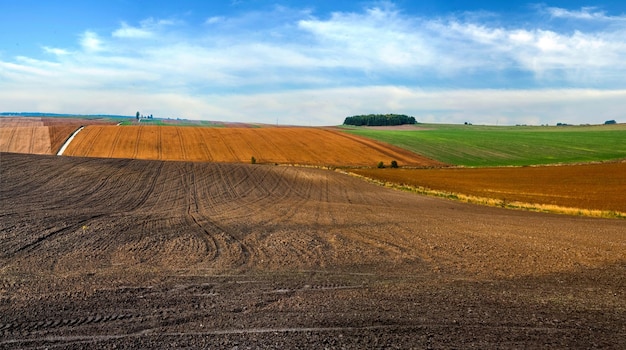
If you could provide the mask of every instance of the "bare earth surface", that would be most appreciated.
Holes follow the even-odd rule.
[[[626,212],[626,161],[591,164],[582,164],[555,166],[523,167],[469,168],[413,169],[352,169],[351,172],[382,181],[424,187],[437,190],[512,201],[546,204],[575,208]]]
[[[86,125],[93,125],[114,124],[112,120],[104,119],[68,118],[40,117],[0,117],[0,152],[26,153],[35,154],[56,154],[63,144],[72,133],[81,126]]]
[[[333,171],[265,165],[199,163],[65,157],[1,153],[0,162],[0,348],[140,348],[144,347],[281,348],[622,348],[626,348],[626,231],[623,220],[594,219],[531,213],[468,205],[382,188]]]
[[[374,166],[380,161],[389,162],[394,159],[404,165],[425,166],[437,166],[443,164],[397,147],[380,143],[376,141],[329,129],[297,127],[237,128],[209,128],[177,126],[102,126],[90,125],[78,134],[69,146],[64,154],[70,156],[143,159],[250,163],[253,156],[260,163],[350,166]]]

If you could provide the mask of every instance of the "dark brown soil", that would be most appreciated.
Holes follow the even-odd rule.
[[[261,165],[196,163],[62,157],[0,153],[0,348],[350,348],[626,348],[626,232],[623,221],[540,214],[468,205],[381,188],[332,171]]]

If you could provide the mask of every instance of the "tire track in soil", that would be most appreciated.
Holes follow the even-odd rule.
[[[223,253],[226,249],[225,245],[216,238],[214,233],[207,229],[203,226],[204,221],[199,218],[198,192],[197,187],[195,164],[191,163],[189,164],[182,164],[178,165],[179,173],[181,181],[181,188],[183,188],[185,193],[184,197],[185,217],[190,226],[195,227],[201,231],[203,239],[207,248],[207,252],[212,250],[208,247],[212,247],[213,254],[205,256],[209,261],[218,262]],[[211,225],[222,233],[224,231],[220,226]],[[212,222],[207,220],[208,224]],[[187,178],[189,175],[190,179]]]
[[[346,333],[351,334],[377,334],[381,332],[388,333],[394,331],[413,335],[412,339],[417,334],[425,334],[431,341],[435,335],[452,332],[466,332],[469,341],[476,338],[471,338],[471,334],[484,334],[487,330],[489,335],[508,334],[520,335],[525,334],[535,334],[539,336],[555,336],[560,339],[559,335],[570,334],[581,331],[578,327],[552,326],[530,326],[510,324],[486,324],[474,325],[451,322],[438,322],[423,320],[423,322],[408,325],[404,324],[384,324],[364,326],[306,327],[287,327],[212,329],[214,330],[183,332],[164,332],[159,328],[148,328],[132,333],[119,333],[100,335],[79,335],[69,336],[53,335],[0,341],[3,345],[26,346],[26,344],[49,343],[65,346],[73,346],[115,341],[127,342],[131,339],[155,337],[155,331],[161,339],[172,338],[177,339],[195,337],[209,337],[213,338],[218,336],[275,335],[282,334],[283,338],[304,335],[308,337],[312,334],[324,334],[323,337],[336,337]],[[131,315],[112,315],[118,319],[111,320],[112,316],[93,317],[89,324],[96,324],[135,318]],[[442,339],[436,341],[441,344]],[[45,321],[46,325],[51,321]]]
[[[244,191],[239,193],[238,201],[242,204],[237,208],[240,217],[262,217],[256,225],[261,228],[267,228],[267,224],[278,221],[289,220],[295,213],[300,205],[305,199],[294,202],[286,211],[279,208],[278,204],[290,197],[295,193],[293,186],[280,175],[285,173],[285,169],[261,167],[255,167],[251,168],[246,168],[248,185],[244,186],[237,185],[236,189]],[[258,215],[259,213],[277,211],[276,215]]]
[[[10,128],[11,132],[7,142],[6,145],[6,151],[12,150],[12,148],[13,140],[17,130],[17,128],[13,127],[14,128]]]
[[[85,149],[87,150],[83,154],[88,157],[93,152],[95,144],[98,140],[104,128],[100,127],[96,128],[96,132],[95,135],[89,135],[92,133],[84,133],[85,130],[94,130],[91,128],[86,127],[80,135],[82,139],[87,143],[87,147],[82,147],[82,141],[79,145],[72,141],[72,144],[76,150]]]
[[[225,208],[223,204],[232,202],[232,200],[220,202],[215,200],[216,197],[205,191],[200,191],[199,186],[206,188],[215,187],[218,193],[228,193],[229,186],[222,183],[216,179],[214,170],[218,169],[223,165],[217,164],[211,164],[208,169],[203,165],[193,164],[189,170],[184,172],[190,176],[188,182],[186,176],[182,176],[185,179],[183,187],[188,188],[187,195],[185,199],[187,209],[186,215],[190,220],[191,225],[199,228],[203,232],[205,237],[215,249],[215,253],[209,260],[216,262],[219,258],[229,259],[224,253],[232,250],[230,248],[236,241],[237,251],[236,266],[243,266],[248,264],[249,260],[250,252],[247,246],[231,234],[228,229],[217,223],[212,217],[220,216],[225,212],[230,212],[228,207]],[[211,179],[214,181],[207,184],[207,179]],[[220,239],[216,236],[216,232],[219,232]],[[209,203],[208,208],[202,204]],[[208,170],[212,171],[208,174],[204,174]],[[207,226],[213,229],[207,229]]]
[[[113,313],[106,315],[98,314],[89,316],[66,318],[60,318],[43,320],[29,321],[15,321],[4,323],[0,323],[0,335],[12,335],[16,333],[27,333],[47,331],[67,327],[71,327],[75,330],[75,327],[93,325],[101,325],[105,323],[127,320],[131,320],[140,318],[139,315],[128,313]],[[34,341],[33,338],[26,340],[30,342]],[[0,341],[0,344],[7,343]]]
[[[176,127],[176,131],[180,146],[181,154],[181,159],[187,161],[189,160],[187,156],[187,153],[185,147],[184,139],[180,131],[180,128]]]
[[[116,130],[116,134],[112,143],[110,146],[110,150],[109,153],[108,158],[112,158],[116,151],[116,149],[118,146],[119,140],[121,136],[121,130],[117,129],[119,130]]]
[[[78,221],[76,224],[59,229],[55,230],[36,239],[32,242],[24,245],[17,249],[14,253],[15,255],[24,252],[31,251],[35,248],[42,244],[47,240],[51,239],[59,235],[64,232],[69,231],[74,231],[78,229],[83,226],[90,221],[92,221],[104,216],[106,214],[101,214],[99,215],[95,215],[83,220]]]
[[[91,161],[89,159],[73,158],[74,164],[68,164],[62,161],[51,164],[39,164],[37,176],[14,176],[10,173],[14,168],[18,169],[26,165],[32,160],[28,158],[23,158],[18,155],[3,154],[2,157],[10,157],[11,167],[0,167],[0,179],[2,186],[0,186],[0,198],[9,198],[8,194],[4,193],[10,193],[10,197],[17,198],[30,194],[35,193],[43,194],[48,192],[47,187],[56,180],[62,179],[62,175],[76,166],[79,167]],[[19,208],[19,212],[29,212],[31,206]],[[11,181],[3,181],[10,177]],[[42,195],[38,196],[41,200]]]
[[[34,148],[34,143],[36,138],[35,137],[35,128],[31,128],[31,134],[29,140],[30,140],[28,148],[28,152],[26,153],[31,153],[32,155]]]
[[[116,211],[122,212],[133,211],[142,206],[153,193],[163,167],[163,163],[155,162],[148,167],[151,171],[145,171],[142,175],[148,180],[140,179],[132,183],[132,189],[118,193],[123,189],[115,184],[123,181],[127,174],[128,170],[133,168],[136,164],[134,160],[130,159],[120,159],[112,162],[118,166],[112,167],[115,171],[105,171],[101,172],[103,177],[97,181],[86,181],[82,183],[86,185],[92,184],[96,185],[90,188],[85,187],[83,193],[76,193],[79,198],[78,202],[82,207],[106,209],[102,207],[104,202],[104,196],[117,195],[117,202]],[[141,185],[145,183],[149,183],[147,187]],[[117,192],[111,193],[111,189]],[[155,175],[153,169],[156,168]],[[139,196],[135,195],[140,192]]]
[[[139,152],[139,146],[141,142],[141,137],[143,129],[143,128],[144,127],[140,126],[138,127],[137,128],[137,136],[136,136],[133,154],[131,158],[136,159],[137,159]]]
[[[230,142],[227,141],[224,137],[222,133],[218,131],[217,133],[222,143],[228,151],[231,156],[232,161],[236,162],[237,160],[238,162],[238,158],[234,152],[231,146],[230,147]]]
[[[191,268],[195,265],[203,261],[212,253],[217,252],[198,231],[193,229],[194,225],[184,218],[156,218],[148,217],[143,219],[138,237],[120,247],[117,251],[123,253],[115,259],[119,263],[143,264],[149,266],[158,266],[167,270]],[[173,232],[167,229],[172,226],[189,228],[181,232]]]
[[[265,209],[267,218],[259,223],[260,228],[251,238],[251,242],[262,242],[254,244],[260,258],[278,265],[283,258],[282,254],[287,254],[298,257],[299,263],[317,260],[316,252],[312,250],[310,244],[315,241],[320,242],[318,238],[310,234],[306,226],[301,227],[297,226],[288,228],[290,238],[286,240],[284,223],[292,220],[310,205],[308,204],[316,201],[313,196],[317,181],[312,179],[306,172],[311,169],[304,170],[299,168],[283,167],[276,169],[274,173],[278,180],[276,186],[281,189],[283,193],[272,193],[272,203]]]
[[[271,137],[268,137],[265,133],[261,132],[259,133],[258,134],[259,138],[263,140],[266,144],[272,146],[270,147],[264,147],[267,151],[268,154],[285,154],[280,152],[280,148],[272,141]],[[283,160],[277,159],[277,162],[288,162],[291,160],[287,159]]]
[[[149,198],[155,194],[155,190],[158,184],[161,180],[163,169],[166,163],[160,162],[156,162],[152,163],[156,168],[155,172],[151,172],[150,177],[148,180],[148,184],[149,184],[146,188],[142,187],[142,194],[138,197],[138,201],[127,211],[140,211],[147,202]]]
[[[239,258],[235,262],[237,267],[242,267],[250,264],[251,258],[251,250],[245,245],[241,239],[222,227],[213,220],[211,220],[206,216],[204,222],[208,222],[212,226],[218,229],[225,237],[227,243],[235,243],[239,251]],[[196,176],[198,167],[194,164],[190,173],[191,179],[190,179],[193,191],[190,192],[188,210],[188,215],[192,217],[193,221],[206,232],[195,216],[195,215],[199,214],[199,192],[197,186]],[[230,185],[227,189],[229,193],[235,192],[235,188]],[[216,240],[216,246],[218,245]]]
[[[242,136],[242,131],[240,131],[245,129],[234,129],[234,133],[233,138],[238,138],[244,142],[251,155],[251,157],[255,157],[256,159],[255,155],[261,155],[261,153],[256,150],[253,146],[254,145],[250,142],[250,138],[245,136]],[[240,159],[240,157],[236,157],[237,161],[243,162],[246,160],[244,159]],[[238,154],[245,154],[245,148],[243,152],[238,152]]]
[[[565,296],[573,290],[588,284],[573,281],[584,273],[571,272],[572,285],[567,281],[556,281],[549,275],[538,282],[507,280],[503,288],[489,287],[488,292],[499,296],[502,292],[506,301],[501,304],[488,298],[483,298],[480,283],[489,284],[491,280],[475,280],[464,272],[463,276],[476,290],[476,296],[464,294],[458,296],[458,300],[445,294],[456,295],[458,283],[437,282],[438,274],[428,274],[424,279],[432,277],[432,289],[410,284],[414,281],[400,280],[407,292],[394,292],[397,285],[381,276],[387,273],[414,275],[421,269],[422,264],[408,264],[397,270],[388,266],[396,262],[394,255],[401,257],[412,254],[411,250],[424,251],[419,244],[429,243],[429,240],[450,242],[451,246],[441,248],[446,252],[457,253],[465,238],[483,244],[477,248],[488,256],[497,244],[504,244],[501,251],[506,253],[507,245],[524,246],[535,235],[546,235],[544,240],[530,242],[538,244],[549,243],[560,249],[567,248],[573,254],[587,254],[596,261],[607,262],[621,261],[618,249],[624,245],[620,229],[613,221],[604,220],[571,219],[558,217],[485,209],[428,199],[424,200],[398,192],[388,191],[354,181],[347,176],[315,170],[295,168],[223,164],[218,165],[193,163],[166,163],[158,176],[154,176],[158,166],[140,161],[123,162],[119,160],[92,160],[87,170],[95,177],[106,171],[115,172],[111,165],[116,164],[123,168],[131,164],[130,178],[121,189],[110,189],[119,185],[112,178],[106,187],[96,193],[107,191],[101,198],[108,196],[112,198],[106,219],[113,218],[112,230],[103,223],[105,219],[95,219],[89,225],[104,227],[98,234],[89,236],[86,241],[78,242],[75,246],[112,250],[106,246],[92,243],[96,236],[108,236],[97,243],[107,240],[111,242],[124,239],[128,242],[137,237],[151,237],[141,242],[146,256],[153,252],[164,253],[163,262],[167,264],[180,264],[169,269],[162,269],[159,274],[149,275],[155,268],[153,261],[145,267],[136,268],[147,277],[141,281],[121,267],[115,276],[124,283],[147,286],[146,280],[153,275],[156,282],[147,282],[151,285],[159,283],[170,285],[189,281],[180,279],[180,273],[197,274],[199,281],[214,281],[218,289],[176,289],[154,292],[141,302],[147,309],[140,309],[141,314],[129,311],[126,302],[139,300],[135,292],[128,292],[129,298],[112,297],[105,291],[86,301],[79,296],[72,297],[49,311],[41,309],[65,298],[64,294],[53,294],[59,290],[71,290],[75,288],[90,288],[90,283],[108,284],[97,276],[78,276],[73,280],[61,278],[61,274],[51,276],[44,281],[36,281],[37,273],[22,266],[12,265],[16,272],[12,276],[24,276],[31,279],[26,286],[11,287],[9,298],[0,299],[0,304],[5,315],[19,307],[24,316],[3,316],[0,321],[0,344],[7,347],[22,347],[39,345],[36,341],[45,342],[55,339],[43,345],[66,347],[70,342],[93,345],[99,339],[121,339],[120,344],[131,337],[145,337],[146,341],[157,341],[159,336],[170,334],[174,337],[192,336],[200,334],[247,334],[271,331],[284,332],[283,339],[292,336],[288,332],[319,329],[319,332],[330,332],[328,327],[315,327],[319,325],[344,325],[346,320],[355,322],[348,325],[376,325],[384,321],[401,323],[406,321],[391,318],[403,313],[405,305],[409,311],[418,311],[418,317],[406,320],[411,326],[423,330],[426,326],[444,332],[455,327],[468,327],[461,336],[476,336],[486,330],[487,338],[512,331],[519,341],[518,345],[538,345],[541,340],[536,341],[527,334],[539,323],[519,321],[514,317],[525,316],[525,306],[530,306],[532,310],[540,310],[548,320],[570,315],[573,320],[569,323],[561,323],[554,327],[544,327],[541,335],[563,332],[563,337],[576,338],[580,333],[597,331],[595,340],[607,335],[607,343],[624,334],[615,323],[604,326],[613,320],[624,320],[609,305],[623,306],[623,302],[614,300],[622,295],[612,293],[605,303],[577,305],[577,301],[559,299],[560,304],[553,309],[545,308],[545,304],[524,299],[527,291],[537,286],[538,290],[532,292],[542,296]],[[242,272],[237,269],[242,253],[229,235],[239,237],[251,250],[250,259],[247,266],[258,266],[264,252],[279,264],[282,257],[279,253],[284,252],[287,263],[283,265],[301,277],[280,279],[272,270],[276,265],[262,271],[268,275],[245,273],[238,278],[218,277],[210,279],[201,261],[193,266],[184,266],[178,261],[172,260],[184,255],[201,254],[208,256],[202,249],[201,238],[208,236],[222,245],[224,253],[212,266],[221,264],[224,275]],[[439,316],[456,306],[463,309],[468,307],[481,309],[495,315],[487,319],[487,325],[476,324],[460,325],[450,323],[452,318],[425,315],[439,307]],[[132,213],[119,213],[119,209],[111,203],[117,203],[119,193],[131,192],[143,188],[151,177],[161,179],[155,182],[156,188],[150,191],[165,192],[151,195]],[[69,198],[68,208],[51,213],[45,212],[25,223],[25,227],[53,227],[49,226],[36,226],[40,223],[58,224],[70,216],[67,212],[80,210],[88,201],[75,202]],[[49,244],[43,242],[24,251],[33,251],[31,261],[35,261],[36,255],[45,249],[47,255],[40,260],[43,267],[55,254],[65,254],[71,248],[64,244],[78,236],[69,236]],[[349,252],[343,260],[309,249],[309,244],[324,240],[330,230],[344,239],[334,248],[340,253]],[[53,158],[22,156],[6,156],[12,166],[11,159],[25,158],[35,165],[19,167],[9,178],[19,179],[22,174],[35,174],[43,168],[34,159],[42,161]],[[355,311],[354,304],[364,304],[372,302],[372,308],[380,307],[397,306],[400,312],[374,311],[358,319],[347,316]],[[284,239],[287,248],[272,247],[269,239],[259,240],[261,248],[253,251],[252,241],[263,234],[271,234],[271,230],[283,230],[275,236]],[[311,318],[294,324],[278,319],[281,311],[289,312],[288,307],[292,310],[310,312]],[[310,271],[319,268],[320,276],[312,272],[303,272],[301,260],[312,258],[327,258],[327,265],[314,266]],[[443,296],[423,310],[419,310],[412,299],[443,292]],[[351,278],[335,275],[320,275],[328,271],[344,270],[372,273],[370,278]],[[617,282],[605,286],[594,277],[588,277],[589,283],[600,294],[618,289],[622,285]],[[194,333],[193,324],[201,316],[220,325],[205,332]],[[563,238],[553,238],[560,227],[564,230],[557,236],[570,235],[580,236],[594,234],[594,238],[589,240],[577,240],[573,243]],[[58,310],[62,315],[68,311],[64,307],[70,303],[77,303],[70,310],[96,308],[87,315],[79,313],[69,313],[67,317],[54,315]],[[168,216],[166,211],[154,210],[155,206],[163,206],[164,201],[174,202],[177,209]],[[344,262],[350,259],[359,263],[372,263],[372,267],[368,266],[357,270]],[[269,327],[265,327],[254,318],[259,315],[273,317]],[[261,210],[268,211],[265,216],[246,219],[245,212],[252,209],[258,214]],[[486,237],[478,237],[468,226],[478,223],[485,225],[476,229],[484,233]],[[73,173],[65,173],[72,183],[81,182],[89,177],[79,177]],[[379,245],[390,256],[382,256],[370,254]],[[23,216],[14,215],[8,225],[21,225]],[[360,206],[355,211],[347,210],[350,198]],[[25,293],[19,304],[10,304],[17,295],[23,291]],[[609,237],[616,242],[606,249],[602,241]],[[74,159],[54,159],[63,164],[76,164]],[[101,234],[118,228],[125,235]],[[57,278],[63,283],[53,287],[46,282]],[[497,264],[488,261],[483,269],[491,271]],[[502,240],[502,234],[509,232],[515,240]],[[132,220],[145,224],[144,229],[127,228],[138,224]],[[226,285],[230,282],[244,286],[244,282],[251,282],[245,287],[231,287]],[[422,235],[427,241],[412,240],[412,235]],[[420,216],[408,219],[405,215],[410,211]],[[597,329],[587,332],[584,324],[590,324]],[[361,254],[355,248],[373,247]],[[581,327],[570,327],[579,320],[584,321]],[[474,255],[463,253],[462,258],[474,259]],[[327,314],[317,308],[334,308]],[[513,271],[510,275],[525,276],[523,272]],[[583,249],[596,249],[598,254],[594,255]],[[445,279],[456,279],[458,275],[444,275]],[[512,294],[506,294],[510,285],[515,287]],[[584,263],[590,260],[577,260],[574,256],[571,261]],[[365,327],[352,327],[360,332],[369,328]],[[428,292],[424,294],[413,293],[414,289]],[[331,210],[331,217],[324,217],[324,212]],[[285,220],[280,214],[294,214]],[[238,329],[235,323],[240,321],[245,325]],[[505,309],[503,305],[513,306],[519,309]],[[592,308],[599,316],[586,312]],[[341,332],[350,330],[343,327],[336,327]],[[466,210],[457,214],[448,207],[458,210]],[[20,317],[20,320],[8,320],[7,317]],[[367,207],[373,207],[371,211],[360,211]],[[46,207],[46,202],[42,201],[39,208]],[[155,231],[159,231],[160,236],[152,237]],[[137,169],[143,169],[145,173],[137,174]],[[57,191],[49,196],[58,196],[61,192]],[[419,312],[423,312],[425,319],[419,318]],[[92,220],[84,215],[78,219]],[[504,232],[493,235],[493,230]],[[248,310],[242,309],[242,305],[248,305]],[[498,315],[504,309],[506,316]],[[123,335],[138,329],[142,331]],[[453,233],[441,232],[437,230],[447,230]],[[98,310],[111,307],[110,311]],[[27,161],[20,160],[21,164],[28,164]],[[555,252],[557,257],[565,254]],[[176,256],[167,256],[172,251]],[[619,271],[610,275],[619,276]],[[329,299],[334,299],[337,303],[333,304]],[[273,304],[277,300],[285,303]],[[216,194],[214,199],[208,194]],[[102,205],[96,210],[104,210]],[[42,296],[50,296],[42,301]],[[81,335],[65,337],[77,333]],[[122,328],[128,325],[133,329]],[[113,175],[118,178],[124,174]],[[485,277],[492,279],[492,274]],[[198,297],[195,293],[204,294]],[[531,250],[524,248],[522,252]],[[181,306],[189,304],[189,308]],[[176,179],[167,181],[170,177]]]
[[[157,158],[158,160],[162,160],[163,158],[163,154],[162,147],[163,149],[162,142],[162,128],[158,128],[157,131]]]
[[[193,131],[195,135],[198,139],[203,140],[203,142],[199,142],[196,146],[202,150],[202,152],[201,153],[205,156],[203,157],[198,157],[204,162],[211,162],[215,161],[208,146],[206,141],[202,136],[201,129],[194,128]]]

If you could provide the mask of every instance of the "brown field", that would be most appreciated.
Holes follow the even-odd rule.
[[[72,118],[32,117],[0,117],[0,152],[26,153],[37,154],[56,154],[63,144],[72,133],[82,125],[92,125],[113,124],[110,120]]]
[[[19,118],[0,118],[0,151],[20,153],[55,154],[69,135],[82,125],[89,125],[74,140],[64,155],[113,158],[249,163],[252,156],[260,163],[298,164],[325,166],[362,166],[371,167],[380,161],[396,160],[403,166],[438,167],[442,164],[401,149],[337,131],[332,129],[283,127],[243,128],[210,128],[181,126],[113,126],[109,120],[70,118]],[[576,165],[552,167],[453,169],[352,169],[355,173],[382,181],[425,188],[448,193],[480,197],[475,202],[491,199],[490,205],[526,206],[535,209],[574,214],[610,216],[611,212],[626,213],[626,203],[620,195],[626,191],[626,163],[616,163]],[[576,210],[576,209],[601,211],[600,215]]]
[[[17,127],[0,127],[0,151],[20,153],[43,154],[51,154],[50,137],[48,127],[42,126],[19,126]]]
[[[67,118],[54,118],[42,118],[44,125],[48,126],[50,137],[51,149],[53,154],[56,154],[68,137],[81,126],[88,125],[110,125],[115,123],[111,120],[103,119]]]
[[[66,151],[65,155],[76,156],[144,159],[250,163],[251,157],[255,157],[258,163],[272,163],[313,165],[374,166],[380,161],[397,160],[400,164],[418,166],[429,166],[442,165],[437,162],[396,147],[336,131],[319,128],[287,127],[273,128],[218,128],[139,126],[88,126],[78,134]]]
[[[0,152],[9,152],[39,154],[51,154],[50,139],[49,131],[40,118],[26,118],[0,117]]]
[[[613,162],[611,163],[567,165],[563,166],[478,168],[414,169],[353,169],[351,172],[382,181],[421,187],[442,191],[495,199],[512,202],[513,201],[552,205],[564,207],[609,211],[615,211],[626,213],[626,162]]]
[[[246,164],[177,162],[49,156],[1,153],[0,176],[0,348],[147,348],[151,347],[208,348],[456,348],[626,348],[626,232],[623,221],[525,212],[478,206],[391,190],[340,173],[319,169]]]

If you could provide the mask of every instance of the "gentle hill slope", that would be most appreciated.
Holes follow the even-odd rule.
[[[1,332],[0,348],[58,347],[73,348],[88,344],[98,348],[158,348],[165,344],[183,344],[189,348],[225,348],[253,342],[268,348],[330,347],[363,348],[464,348],[469,344],[481,348],[622,348],[626,305],[624,275],[626,237],[623,221],[547,215],[476,206],[388,190],[336,172],[306,168],[224,163],[177,162],[3,154],[0,170],[0,246]]]
[[[418,265],[424,261],[461,270],[470,275],[489,277],[543,273],[571,270],[573,261],[596,266],[624,261],[614,245],[625,240],[622,221],[549,216],[462,204],[385,189],[336,172],[298,167],[275,167],[244,164],[151,161],[125,159],[105,159],[3,154],[0,195],[3,199],[1,231],[5,233],[0,260],[4,265],[9,257],[23,269],[38,273],[97,269],[100,263],[114,270],[117,262],[129,268],[149,268],[161,262],[172,269],[216,268],[221,269],[261,267],[268,270],[310,268],[326,264],[346,268],[361,264],[414,263]],[[478,250],[459,255],[455,252],[471,239]],[[564,244],[580,253],[571,257],[566,250],[551,251],[551,246]],[[509,263],[511,257],[521,258],[524,266]],[[476,215],[482,225],[475,225],[466,218]],[[603,235],[590,234],[590,228],[602,230]],[[307,249],[309,243],[320,244],[323,248]],[[45,263],[48,258],[56,260],[54,266]],[[433,251],[425,242],[442,248]],[[89,254],[77,254],[78,246]],[[598,250],[607,251],[599,260]],[[85,262],[71,266],[71,260]],[[83,241],[85,245],[76,245],[75,239]],[[57,229],[57,235],[46,236]],[[82,230],[88,226],[89,235]],[[92,261],[92,256],[103,260]]]
[[[207,128],[170,126],[166,127],[154,126],[88,126],[77,135],[64,154],[70,156],[164,160],[171,160],[250,163],[253,156],[258,163],[352,166],[374,166],[380,161],[388,162],[395,160],[402,165],[421,166],[438,166],[442,164],[397,147],[382,144],[378,142],[332,130],[317,128],[291,127],[269,128]]]
[[[531,165],[599,161],[626,158],[626,124],[587,126],[538,127],[518,126],[489,126],[421,124],[410,129],[405,127],[401,130],[372,128],[341,128],[347,132],[391,144],[448,164],[468,166],[488,166]]]
[[[37,154],[56,154],[68,137],[78,128],[82,125],[105,124],[113,124],[113,121],[105,119],[72,118],[50,117],[0,117],[0,152],[24,153]]]
[[[592,215],[588,210],[605,211],[594,215],[617,216],[617,212],[626,213],[626,201],[623,196],[626,191],[626,162],[610,162],[608,163],[568,165],[561,166],[515,167],[471,168],[409,169],[353,169],[351,172],[381,181],[418,187],[441,192],[436,194],[456,198],[455,194],[461,194],[494,199],[493,205],[513,207],[518,207],[524,203],[531,209],[582,215]],[[478,199],[472,201],[480,204]]]

